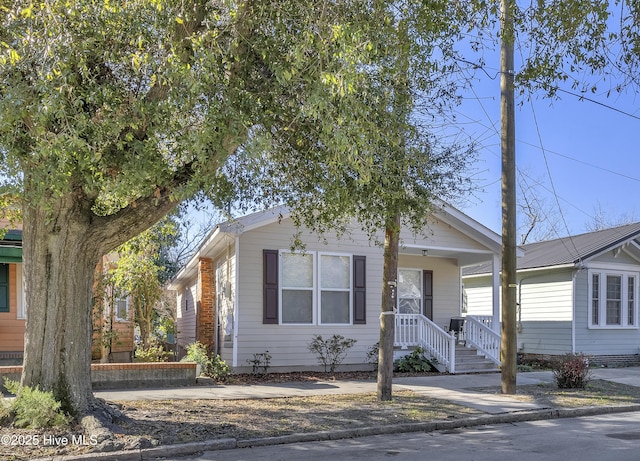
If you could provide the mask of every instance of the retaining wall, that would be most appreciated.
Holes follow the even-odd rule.
[[[125,388],[187,386],[196,385],[196,363],[186,362],[156,362],[152,363],[115,363],[91,364],[91,379],[93,389],[116,389]],[[22,366],[0,366],[0,378],[6,378],[19,381],[22,373]],[[3,392],[4,388],[0,380],[0,386]]]

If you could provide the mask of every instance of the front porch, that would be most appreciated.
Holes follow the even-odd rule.
[[[500,365],[500,334],[494,330],[494,322],[492,316],[466,316],[462,328],[458,331],[446,331],[423,315],[419,314],[401,314],[395,313],[395,334],[394,347],[401,349],[407,349],[420,346],[425,349],[428,354],[436,360],[441,371],[452,373],[462,373],[496,371]]]

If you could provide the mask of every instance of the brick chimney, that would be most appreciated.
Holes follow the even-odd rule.
[[[215,336],[216,320],[216,310],[215,306],[216,292],[215,273],[213,261],[209,258],[200,258],[198,266],[198,277],[196,295],[196,301],[198,306],[196,322],[196,340],[200,342],[207,347],[210,352],[216,352]]]

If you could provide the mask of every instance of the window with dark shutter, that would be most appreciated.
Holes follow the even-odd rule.
[[[0,312],[9,312],[9,264],[0,264]]]
[[[366,324],[366,256],[354,256],[353,257],[353,324]]]
[[[278,263],[279,255],[278,250],[263,250],[263,285],[264,289],[263,296],[263,324],[278,324]]]

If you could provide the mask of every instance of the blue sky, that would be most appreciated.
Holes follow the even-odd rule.
[[[564,93],[559,93],[559,99],[546,99],[534,94],[529,100],[517,96],[516,119],[516,155],[518,172],[544,201],[559,226],[559,236],[585,232],[594,221],[594,216],[602,214],[606,222],[615,223],[625,220],[640,221],[640,147],[640,117],[640,102],[634,93],[606,95],[606,89],[586,96],[612,108],[610,108]],[[485,75],[477,75],[483,79],[458,109],[457,120],[468,135],[479,142],[480,149],[474,175],[478,189],[469,202],[460,206],[462,211],[498,233],[501,229],[500,158],[499,129],[500,125],[499,102],[499,79],[492,80]],[[614,108],[632,115],[621,114]]]

